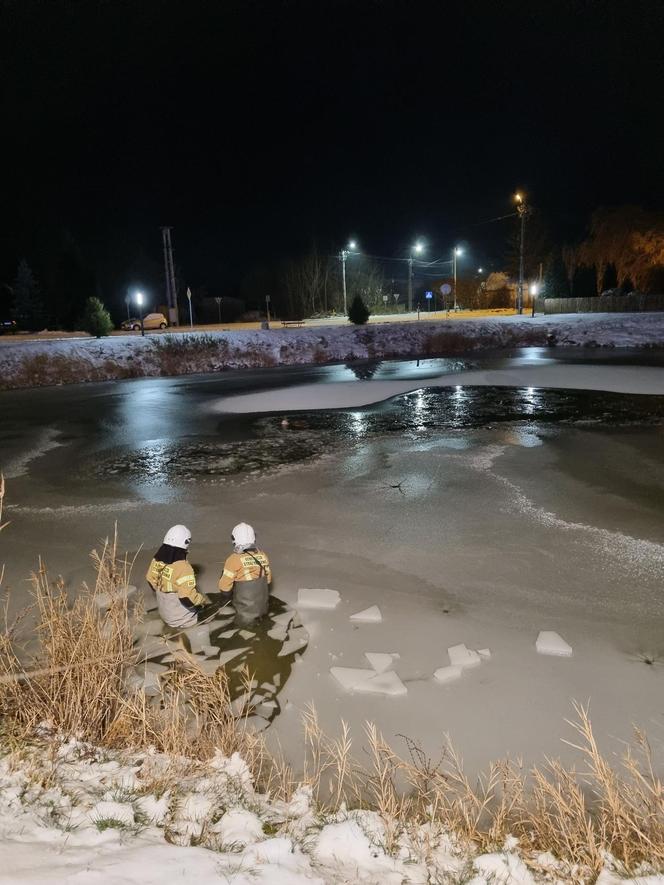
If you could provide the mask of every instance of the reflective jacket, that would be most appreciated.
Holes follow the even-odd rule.
[[[231,591],[236,582],[253,581],[264,575],[269,585],[273,581],[268,557],[262,550],[252,549],[239,553],[233,553],[227,559],[218,585],[221,592],[227,593]]]
[[[185,558],[169,564],[153,559],[146,574],[146,579],[156,592],[159,611],[163,621],[173,627],[185,627],[196,623],[197,617],[195,608],[204,605],[208,599],[197,591],[195,574],[193,568]]]

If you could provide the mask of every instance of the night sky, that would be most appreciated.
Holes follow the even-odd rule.
[[[266,2],[114,0],[3,0],[0,33],[4,162],[0,280],[11,278],[21,255],[38,264],[56,230],[68,229],[103,280],[116,281],[139,250],[161,261],[159,225],[172,224],[176,259],[191,284],[226,292],[252,269],[305,251],[315,239],[323,251],[341,246],[352,233],[367,250],[384,255],[403,254],[417,234],[427,238],[432,255],[445,253],[457,239],[468,240],[479,260],[501,257],[507,222],[481,223],[510,211],[509,195],[522,186],[561,239],[579,235],[596,205],[635,202],[654,207],[664,206],[663,4],[659,2],[438,2]]]

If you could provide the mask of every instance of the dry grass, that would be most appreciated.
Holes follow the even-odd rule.
[[[274,798],[289,800],[298,785],[309,784],[317,809],[330,814],[352,806],[377,810],[386,824],[385,849],[395,850],[403,833],[412,833],[422,824],[454,835],[460,842],[485,851],[499,849],[509,834],[518,837],[525,859],[545,851],[577,868],[571,878],[585,882],[600,870],[608,851],[630,872],[644,861],[664,870],[664,789],[645,736],[639,730],[620,758],[610,760],[599,750],[587,709],[576,704],[573,727],[582,768],[578,772],[553,759],[526,772],[518,762],[500,761],[474,780],[466,774],[459,754],[448,743],[437,761],[430,760],[414,742],[406,739],[407,753],[399,757],[373,724],[367,724],[361,759],[356,759],[349,727],[342,721],[338,738],[325,735],[313,707],[303,715],[305,750],[300,774],[295,775],[292,765],[267,753],[264,741],[247,729],[248,704],[239,714],[232,709],[225,671],[207,676],[185,657],[168,676],[159,700],[126,690],[125,677],[137,663],[131,627],[134,616],[121,589],[128,583],[130,563],[118,557],[115,539],[93,555],[98,574],[94,587],[84,587],[72,601],[60,583],[50,584],[43,566],[32,576],[32,606],[6,626],[0,638],[0,708],[6,732],[27,737],[35,727],[45,722],[62,735],[75,735],[101,746],[131,749],[151,747],[182,758],[183,752],[204,763],[219,748],[227,757],[237,750],[248,764],[257,784]],[[36,636],[37,649],[28,655],[24,639]],[[108,610],[99,606],[101,593],[111,598]],[[4,487],[0,480],[0,523]],[[251,678],[247,672],[247,698],[251,693]]]

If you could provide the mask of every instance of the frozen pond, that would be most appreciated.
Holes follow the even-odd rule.
[[[205,591],[215,586],[233,523],[252,521],[273,561],[277,597],[295,607],[299,587],[335,588],[342,596],[335,611],[301,611],[310,644],[278,695],[281,712],[273,727],[288,747],[296,741],[297,710],[313,699],[331,731],[341,715],[359,731],[364,718],[374,718],[390,739],[407,732],[433,753],[443,732],[449,731],[472,766],[507,753],[529,757],[560,753],[571,699],[589,700],[598,734],[627,737],[632,721],[643,725],[658,742],[664,722],[658,700],[664,687],[664,597],[664,396],[517,387],[430,386],[443,372],[533,370],[548,366],[601,366],[608,377],[614,369],[647,366],[650,383],[658,384],[661,355],[612,353],[593,356],[527,350],[488,358],[234,373],[224,376],[145,380],[1,394],[0,463],[8,478],[8,528],[0,538],[0,559],[7,562],[6,580],[19,598],[23,580],[39,554],[72,585],[90,574],[87,552],[118,523],[123,545],[136,554],[139,577],[168,525],[184,521],[193,531],[192,557]],[[233,415],[217,408],[227,396],[315,384],[324,407],[326,384],[367,379],[411,383],[415,390],[367,407]],[[345,692],[329,674],[331,666],[367,667],[364,651],[399,654],[393,667],[407,688],[406,696],[391,698]],[[448,685],[435,684],[432,672],[448,664],[447,647],[491,648],[491,658]],[[570,660],[538,656],[534,642],[540,630],[557,630],[575,650]],[[355,624],[350,614],[376,604],[384,616],[380,624]]]

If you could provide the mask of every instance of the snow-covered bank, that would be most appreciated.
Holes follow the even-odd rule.
[[[24,885],[99,883],[106,885],[157,885],[184,880],[204,885],[266,883],[273,885],[331,885],[354,882],[399,885],[436,882],[525,885],[555,881],[584,883],[596,880],[596,871],[556,860],[551,852],[522,852],[517,838],[504,839],[488,852],[450,834],[437,822],[432,808],[431,821],[407,827],[387,814],[364,810],[317,813],[309,786],[299,787],[288,801],[278,801],[256,791],[246,764],[236,755],[229,759],[218,753],[207,766],[153,753],[118,754],[75,741],[46,743],[8,753],[0,760],[0,882]],[[663,885],[664,877],[642,862],[638,879],[622,879],[619,866],[607,852],[598,882],[604,885]]]
[[[355,360],[444,355],[486,349],[541,345],[554,342],[560,345],[590,347],[664,347],[664,314],[648,314],[609,314],[487,318],[475,320],[399,323],[366,326],[196,333],[141,338],[128,336],[103,339],[75,339],[51,341],[18,341],[4,344],[0,350],[0,389],[6,389],[140,377],[216,372],[228,369],[329,363]]]

